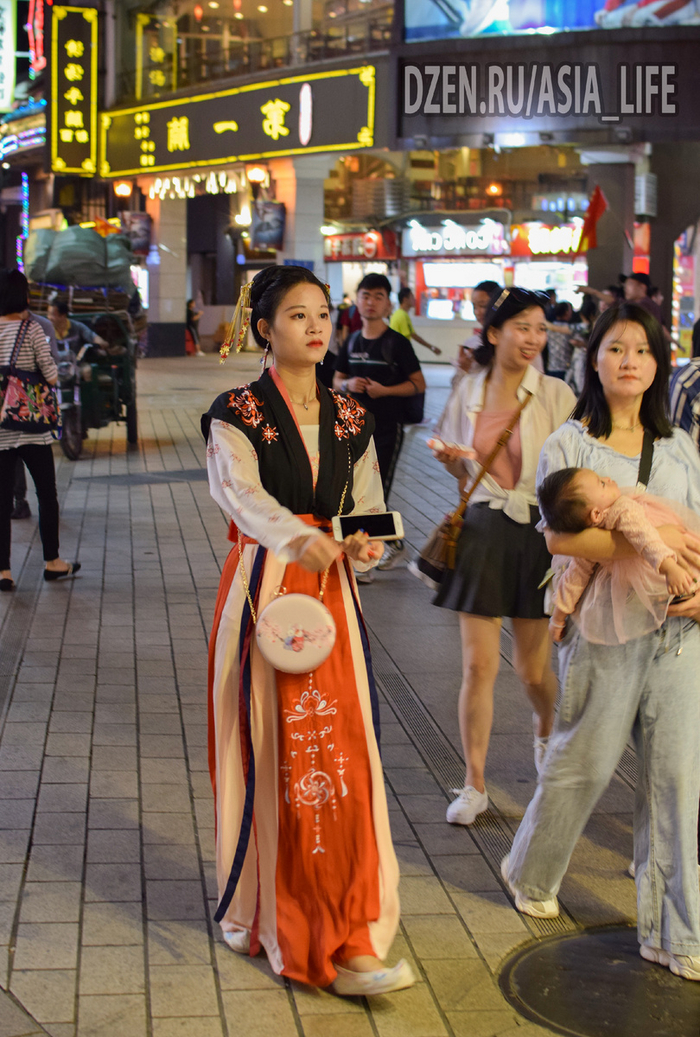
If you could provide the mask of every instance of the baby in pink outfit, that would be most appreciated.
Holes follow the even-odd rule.
[[[657,629],[664,620],[670,596],[691,595],[698,581],[678,563],[675,553],[664,541],[657,530],[658,526],[669,524],[683,526],[679,514],[661,499],[642,493],[623,493],[615,481],[586,468],[568,468],[550,474],[538,489],[541,513],[550,529],[560,533],[578,533],[592,526],[621,532],[637,551],[639,558],[599,564],[579,557],[572,559],[560,579],[556,591],[550,627],[555,642],[562,639],[567,616],[574,613],[597,568],[602,570],[604,592],[593,596],[598,614],[594,620],[589,614],[580,625],[586,639],[609,644],[623,643],[633,636],[639,636],[637,616],[632,634],[624,613],[635,608],[631,601],[630,590],[634,591],[646,611],[649,629]],[[612,615],[604,616],[608,608]]]

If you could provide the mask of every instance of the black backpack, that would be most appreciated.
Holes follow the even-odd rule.
[[[401,405],[401,423],[406,424],[420,424],[424,419],[425,393],[416,393],[410,397],[400,397]],[[392,356],[390,340],[382,343],[382,358],[396,376],[398,372],[398,366]],[[348,343],[348,357],[353,353],[355,344],[361,333],[357,331],[350,336]]]

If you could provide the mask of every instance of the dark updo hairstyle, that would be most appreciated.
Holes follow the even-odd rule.
[[[287,292],[299,284],[308,283],[321,289],[328,304],[330,305],[329,288],[307,268],[295,265],[284,266],[280,265],[271,265],[260,271],[253,279],[250,293],[251,317],[250,327],[256,343],[262,348],[267,347],[267,341],[260,333],[257,326],[259,320],[263,319],[272,325],[277,310]]]
[[[4,316],[9,314],[20,313],[27,309],[28,303],[28,283],[24,274],[16,269],[12,270],[2,269],[0,273],[0,315]]]
[[[655,437],[668,438],[673,434],[668,411],[668,384],[670,373],[670,352],[663,335],[662,325],[642,307],[632,303],[623,303],[607,309],[598,319],[592,329],[587,346],[583,390],[571,416],[586,423],[590,434],[596,439],[609,437],[612,432],[612,421],[608,404],[597,372],[594,367],[598,352],[603,339],[617,323],[634,323],[642,328],[657,365],[653,382],[643,395],[640,411],[640,420],[643,427],[654,433]]]
[[[548,474],[537,489],[539,510],[549,529],[556,533],[576,534],[589,527],[590,506],[573,482],[582,469],[569,467]]]
[[[505,322],[527,309],[536,306],[542,309],[544,313],[549,305],[549,298],[545,293],[526,290],[518,287],[499,289],[492,297],[484,324],[481,331],[482,345],[473,351],[473,357],[478,364],[485,367],[492,364],[495,354],[495,346],[489,341],[488,332],[490,328],[500,329]]]

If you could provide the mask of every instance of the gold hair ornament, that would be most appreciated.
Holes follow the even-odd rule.
[[[251,291],[253,280],[242,286],[231,323],[228,329],[226,337],[219,350],[221,358],[220,363],[224,362],[227,358],[231,349],[235,347],[236,353],[240,352],[243,347],[250,324],[251,318]]]

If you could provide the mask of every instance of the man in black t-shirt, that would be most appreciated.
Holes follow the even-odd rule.
[[[425,392],[425,383],[418,360],[409,340],[390,328],[383,317],[388,311],[391,287],[388,278],[380,274],[372,273],[365,276],[357,288],[357,308],[362,320],[362,330],[348,339],[341,347],[336,362],[333,386],[336,391],[349,392],[359,403],[373,414],[375,419],[374,438],[386,502],[403,440],[403,398]],[[388,552],[393,558],[403,557],[403,545],[398,541],[398,547]],[[390,567],[385,558],[379,567]]]

